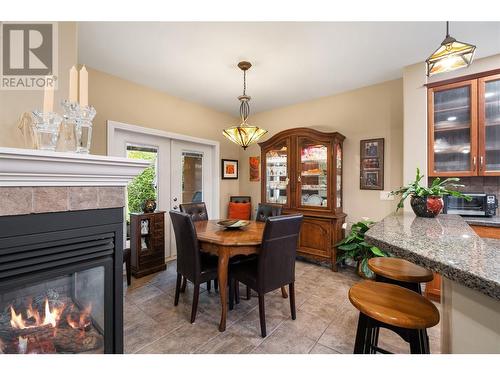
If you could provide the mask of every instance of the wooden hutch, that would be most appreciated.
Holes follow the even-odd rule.
[[[327,133],[308,128],[296,128],[282,131],[266,141],[259,144],[261,148],[261,172],[262,177],[261,196],[261,202],[282,205],[284,214],[297,213],[302,213],[304,217],[299,240],[298,255],[307,258],[330,262],[333,271],[337,270],[335,244],[343,238],[342,225],[347,215],[343,213],[342,180],[342,161],[343,154],[342,145],[345,137],[337,132]]]

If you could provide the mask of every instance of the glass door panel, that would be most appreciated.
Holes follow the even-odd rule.
[[[340,208],[341,208],[343,203],[342,200],[342,149],[340,144],[339,143],[336,147],[335,161],[336,165],[336,203],[335,208],[339,209]]]
[[[500,79],[485,82],[483,99],[484,101],[484,118],[483,122],[484,130],[484,150],[480,162],[481,170],[497,172],[500,171]]]
[[[471,141],[472,120],[471,85],[457,87],[434,92],[433,102],[434,158],[434,173],[447,172],[453,172],[470,171],[474,169],[471,163]]]
[[[308,139],[303,138],[299,140],[300,159],[299,176],[298,180],[300,188],[299,189],[301,206],[327,207],[328,203],[328,146]]]
[[[289,148],[287,143],[285,140],[284,142],[271,149],[266,152],[265,157],[266,169],[265,167],[266,191],[266,202],[270,203],[287,204],[288,203],[288,184],[289,180],[288,169],[288,158]]]

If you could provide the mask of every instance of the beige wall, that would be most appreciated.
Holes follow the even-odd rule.
[[[97,114],[94,121],[93,138],[91,154],[106,154],[106,121],[110,120],[213,140],[220,142],[220,158],[239,159],[239,147],[231,143],[222,136],[223,128],[235,123],[235,118],[231,116],[194,103],[179,99],[169,95],[93,69],[89,68],[89,103],[96,108]],[[239,180],[221,180],[220,203],[220,213],[223,218],[227,213],[227,204],[230,195],[239,195]]]
[[[496,55],[474,61],[469,68],[447,73],[436,75],[430,78],[426,77],[425,63],[420,63],[405,67],[403,72],[404,110],[404,157],[403,178],[405,183],[414,179],[416,168],[420,167],[423,171],[427,171],[427,90],[424,84],[481,72],[500,68],[500,54]],[[409,209],[409,205],[405,208]]]
[[[43,91],[35,90],[26,90],[12,91],[0,90],[0,146],[5,147],[25,147],[24,140],[21,133],[18,128],[18,121],[21,115],[25,112],[30,112],[36,109],[42,109],[43,103]],[[73,65],[77,64],[77,25],[73,22],[60,22],[58,26],[59,45],[58,48],[58,60],[59,72],[56,73],[59,80],[58,85],[58,89],[55,93],[55,110],[60,112],[59,102],[68,97],[69,83],[69,70]]]
[[[395,209],[395,201],[381,201],[379,191],[359,190],[360,139],[385,137],[385,184],[384,189],[388,191],[400,186],[402,182],[403,136],[403,81],[399,79],[363,88],[337,95],[318,99],[249,116],[249,122],[267,129],[270,133],[265,139],[285,129],[297,127],[309,127],[322,131],[337,131],[346,136],[344,147],[344,209],[349,221],[356,220],[362,217],[369,217],[376,220],[381,219]],[[248,157],[260,155],[260,148],[256,144],[245,151],[240,150],[241,173],[240,178],[240,194],[251,195],[255,206],[260,200],[260,183],[249,181]]]

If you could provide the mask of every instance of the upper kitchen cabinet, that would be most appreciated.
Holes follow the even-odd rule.
[[[478,135],[479,151],[479,175],[500,175],[500,74],[496,75],[482,78],[478,80],[479,94],[479,131]]]
[[[468,176],[500,176],[500,74],[497,74],[445,84],[431,84],[428,90],[428,172],[429,176],[455,176],[459,177]]]
[[[429,165],[428,172],[430,176],[471,176],[477,174],[477,79],[430,88],[428,92],[428,107],[429,115],[428,120],[429,130],[428,134],[429,156]]]

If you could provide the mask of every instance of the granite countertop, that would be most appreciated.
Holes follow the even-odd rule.
[[[475,225],[485,226],[496,227],[500,227],[500,216],[494,216],[492,217],[464,217],[464,219],[468,224]]]
[[[423,218],[417,217],[412,213],[405,212],[388,216],[373,226],[365,235],[365,240],[369,243],[379,247],[393,254],[438,273],[449,279],[494,298],[500,300],[500,240],[482,239],[472,230],[463,218],[457,215],[440,215],[435,218]]]

